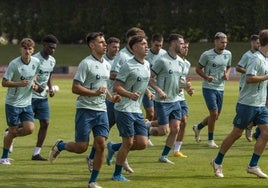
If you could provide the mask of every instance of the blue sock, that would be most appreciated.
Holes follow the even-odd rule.
[[[224,157],[224,154],[223,154],[219,152],[216,158],[215,159],[215,163],[219,165],[221,165]]]
[[[59,151],[65,150],[65,147],[66,143],[62,141],[63,142],[59,142],[57,146]]]
[[[91,176],[89,182],[89,183],[94,182],[96,182],[99,172],[98,170],[93,170],[91,174]]]
[[[170,150],[171,150],[171,148],[167,146],[165,146],[163,152],[162,151],[162,156],[167,156],[168,155]]]
[[[115,166],[115,170],[113,175],[116,176],[121,174],[122,172],[122,166],[116,164]]]
[[[249,164],[250,167],[254,167],[257,166],[260,156],[254,153],[253,154],[251,160]]]
[[[112,145],[113,152],[114,151],[118,151],[122,144],[123,143],[116,143]]]
[[[201,121],[197,126],[197,129],[200,130],[205,127],[204,126]]]
[[[89,159],[94,159],[95,151],[96,151],[94,147],[92,147],[89,157]]]
[[[208,140],[214,140],[214,133],[208,133]]]
[[[2,158],[8,158],[9,150],[10,149],[5,149],[3,148]]]

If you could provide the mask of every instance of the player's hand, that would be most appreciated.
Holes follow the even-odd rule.
[[[186,89],[187,89],[191,88],[192,84],[191,86],[191,78],[187,78],[186,81],[186,87],[185,85]]]
[[[49,96],[52,97],[56,94],[55,93],[53,89],[51,90],[49,90]]]
[[[209,82],[211,82],[215,79],[211,76],[208,76],[207,81]]]
[[[160,91],[159,89],[158,94],[160,98],[160,99],[165,100],[167,97],[166,93],[161,90]]]
[[[194,93],[194,88],[191,88],[187,90],[187,92],[191,97]]]
[[[97,96],[101,95],[102,94],[106,94],[106,87],[101,86],[96,92]]]
[[[112,102],[116,103],[120,102],[122,97],[120,95],[116,94],[115,93],[112,97],[113,101]]]
[[[22,80],[20,83],[20,86],[23,87],[27,86],[30,82],[29,81],[28,79],[24,79],[26,80]]]
[[[33,90],[39,93],[43,92],[44,90],[45,89],[39,86],[39,85],[34,82],[32,86]]]
[[[229,80],[229,75],[226,74],[226,71],[224,71],[223,78],[223,80]]]
[[[155,95],[148,89],[146,90],[146,94],[149,100],[154,100],[155,99]]]
[[[141,94],[141,92],[137,91],[136,92],[132,92],[129,97],[131,99],[135,101],[137,101]]]

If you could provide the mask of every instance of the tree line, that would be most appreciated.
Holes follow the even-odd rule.
[[[230,41],[247,41],[250,34],[255,33],[268,26],[268,13],[267,15],[268,2],[264,0],[238,0],[236,1],[224,0],[143,0],[55,0],[2,0],[0,3],[0,34],[6,37],[10,40],[15,38],[20,40],[24,37],[30,37],[39,42],[45,34],[51,33],[57,36],[61,43],[82,43],[87,33],[94,31],[101,31],[105,33],[106,37],[115,36],[124,41],[126,30],[134,26],[144,29],[149,38],[153,33],[159,33],[163,34],[165,38],[171,33],[179,33],[185,36],[190,42],[197,42],[201,40],[205,40],[212,41],[214,35],[218,30],[226,33]]]

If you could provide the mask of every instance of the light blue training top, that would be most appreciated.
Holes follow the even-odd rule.
[[[214,78],[212,82],[208,82],[207,80],[203,80],[202,87],[205,88],[223,91],[224,89],[225,80],[223,78],[224,73],[226,70],[226,68],[231,66],[232,55],[230,51],[224,49],[222,53],[217,53],[214,49],[210,49],[210,50],[204,52],[201,56],[199,60],[199,64],[203,67],[204,67],[204,71],[206,75],[211,76]]]
[[[179,100],[179,95],[178,97],[180,85],[179,84],[179,80],[182,75],[182,68],[179,63],[179,59],[177,55],[176,58],[175,58],[169,55],[168,51],[167,53],[163,55],[158,59],[155,62],[155,63],[151,69],[156,75],[156,85],[159,87],[166,93],[167,97],[165,100],[160,99],[159,95],[156,91],[155,100],[155,101],[159,102],[166,103],[174,102]]]
[[[265,106],[266,102],[267,88],[267,81],[268,80],[256,83],[244,83],[244,87],[242,87],[239,93],[238,103],[256,107]],[[246,73],[247,76],[260,76],[267,75],[268,73],[268,57],[261,53],[261,52],[257,51],[250,60],[249,65],[247,68]]]
[[[119,111],[133,113],[142,113],[141,105],[144,94],[148,86],[149,81],[150,77],[150,66],[148,61],[144,60],[144,63],[140,62],[134,58],[133,58],[129,60],[121,67],[121,68],[116,78],[116,80],[122,82],[123,84],[123,88],[131,92],[140,92],[141,94],[137,101],[135,101],[131,99],[126,97],[122,97],[121,101],[119,103],[115,103],[114,108]]]
[[[55,58],[50,55],[49,55],[48,59],[46,59],[42,56],[40,52],[37,53],[32,55],[40,60],[40,63],[39,70],[36,76],[36,83],[43,88],[44,88],[44,91],[40,93],[37,92],[33,90],[33,93],[32,98],[47,98],[47,94],[46,87],[51,74],[53,71],[54,67],[56,63],[56,62]]]
[[[184,59],[184,60],[179,57],[181,60],[180,59],[179,63],[182,68],[182,74],[180,78],[180,83],[183,83],[185,86],[186,82],[186,79],[189,72],[191,66],[190,62],[186,59]],[[180,93],[179,91],[179,101],[183,101],[185,100],[185,96],[183,88]]]
[[[111,63],[107,62],[104,58],[102,62],[95,58],[94,56],[90,55],[81,61],[79,65],[76,73],[74,77],[74,81],[80,82],[82,86],[91,90],[97,90],[102,86],[107,88],[107,83],[109,79],[110,73],[110,64]],[[102,94],[99,96],[78,96],[76,103],[76,108],[82,108],[94,110],[99,111],[106,111],[106,105],[105,101],[106,97],[106,94]]]
[[[248,65],[250,61],[250,58],[252,58],[254,53],[255,52],[253,52],[250,50],[247,51],[247,52],[243,54],[240,60],[237,65],[243,68],[247,69]],[[244,86],[243,85],[246,81],[246,75],[245,73],[241,73],[241,76],[239,86],[240,88]]]
[[[29,80],[29,82],[27,86],[23,87],[8,87],[5,103],[16,107],[25,107],[31,105],[32,93],[32,86],[34,77],[38,70],[40,62],[38,58],[34,57],[31,57],[30,61],[27,65],[22,61],[21,56],[12,60],[9,64],[5,73],[3,77],[3,79],[12,81],[17,82],[19,82],[23,80]]]

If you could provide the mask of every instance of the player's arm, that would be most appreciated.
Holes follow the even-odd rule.
[[[55,93],[52,86],[53,86],[52,81],[52,73],[50,73],[49,78],[47,84],[48,88],[49,96],[52,97],[56,94]]]
[[[112,101],[114,103],[120,102],[121,100],[121,96],[116,93],[113,93],[113,96],[109,91],[108,89],[106,95],[106,96],[108,100]]]
[[[267,80],[268,80],[268,75],[263,75],[259,76],[253,75],[247,75],[246,78],[246,82],[250,84],[251,83],[256,83],[261,82]]]
[[[106,93],[107,89],[105,87],[101,87],[97,90],[92,90],[87,88],[83,86],[82,85],[79,81],[75,80],[74,79],[72,86],[72,92],[75,94],[83,96],[98,96],[104,93]]]
[[[153,93],[147,88],[145,92],[145,93],[149,99],[150,100],[154,100],[155,97]]]
[[[211,82],[213,79],[213,77],[205,74],[204,69],[204,67],[200,64],[199,63],[196,67],[196,73],[205,80],[208,80],[206,81]]]
[[[31,82],[27,79],[17,82],[12,81],[5,78],[3,78],[2,81],[2,86],[5,87],[24,87],[26,86]]]
[[[238,65],[236,67],[236,71],[243,74],[246,73],[246,69],[245,68]]]
[[[224,71],[223,79],[225,80],[229,80],[230,72],[231,72],[231,68],[232,67],[228,66],[226,67],[226,71]]]
[[[124,83],[118,80],[117,80],[114,82],[113,91],[116,93],[122,96],[133,100],[136,101],[139,97],[141,93],[139,91],[131,92],[125,89],[123,86]]]
[[[154,80],[155,76],[156,78],[156,73],[153,71],[151,71],[151,76],[149,81],[149,85],[156,91],[161,99],[166,99],[167,97],[166,93],[159,87],[157,85]]]

